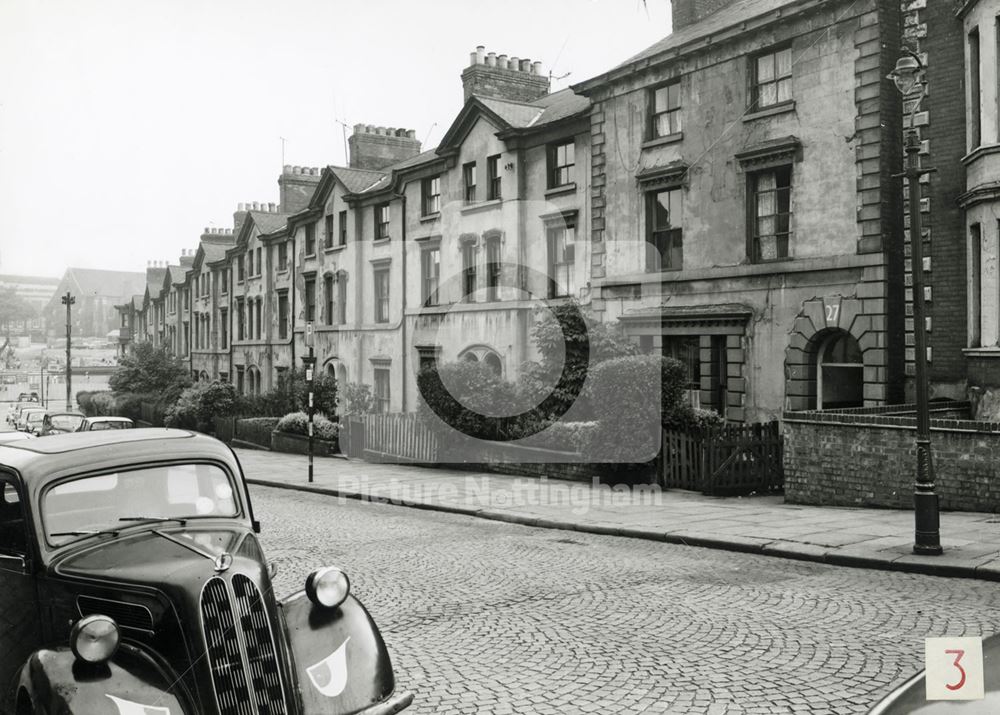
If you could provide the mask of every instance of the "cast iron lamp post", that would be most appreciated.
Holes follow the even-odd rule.
[[[308,482],[312,483],[314,479],[314,372],[316,360],[314,356],[313,339],[313,323],[307,323],[306,330],[306,340],[309,350],[308,355],[302,357],[307,385],[308,395]]]
[[[61,299],[62,304],[66,305],[66,366],[65,370],[66,384],[66,410],[71,412],[72,408],[71,383],[72,379],[71,354],[71,307],[75,302],[75,297],[68,291]]]
[[[893,71],[888,75],[905,99],[914,89],[920,93],[912,100],[910,123],[905,140],[906,159],[904,173],[895,175],[908,179],[915,356],[915,386],[917,413],[916,424],[916,454],[917,460],[914,498],[915,520],[915,537],[913,553],[923,555],[942,555],[939,528],[939,502],[935,490],[929,420],[926,329],[925,316],[923,266],[923,241],[921,221],[921,176],[934,170],[920,168],[920,140],[915,127],[915,116],[920,103],[926,93],[923,64],[916,54],[909,53],[899,58]]]

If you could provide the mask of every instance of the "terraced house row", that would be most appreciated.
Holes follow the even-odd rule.
[[[423,151],[413,131],[357,124],[350,139],[349,167],[284,167],[277,204],[240,204],[231,230],[208,230],[178,264],[147,267],[147,292],[122,307],[123,335],[169,346],[200,379],[226,379],[247,393],[266,389],[301,361],[310,334],[319,365],[345,382],[369,383],[385,411],[408,411],[416,405],[415,372],[430,360],[477,360],[511,380],[534,355],[529,333],[540,304],[576,299],[603,320],[616,320],[641,348],[679,358],[687,366],[691,399],[738,422],[771,419],[787,409],[885,405],[906,400],[914,366],[908,225],[900,179],[904,120],[916,97],[902,98],[887,77],[903,49],[915,50],[927,66],[928,94],[912,118],[921,135],[924,161],[937,167],[923,205],[932,388],[936,396],[964,397],[970,385],[988,390],[1000,379],[995,277],[998,227],[980,219],[997,200],[995,179],[976,179],[997,152],[995,0],[931,3],[911,0],[676,0],[672,35],[597,77],[554,93],[540,63],[476,48],[462,74],[464,105],[435,149]],[[979,111],[982,128],[975,136],[965,118]],[[974,55],[967,25],[978,19]]]

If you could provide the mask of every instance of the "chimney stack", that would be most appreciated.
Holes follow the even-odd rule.
[[[466,103],[473,95],[517,102],[531,102],[547,95],[550,90],[549,77],[543,76],[541,62],[532,63],[530,59],[526,59],[493,52],[486,53],[484,47],[480,46],[470,56],[470,65],[462,73],[464,96]]]
[[[321,178],[321,170],[316,167],[291,166],[286,165],[278,178],[279,194],[279,202],[264,204],[261,210],[273,213],[296,213],[308,207],[309,203]]]
[[[676,33],[679,29],[698,22],[710,15],[737,1],[735,0],[671,0],[672,26],[672,31]]]
[[[348,165],[352,168],[378,171],[419,154],[421,149],[421,143],[417,140],[415,131],[401,128],[376,127],[371,125],[357,124],[354,128],[354,132],[348,139],[350,159]]]

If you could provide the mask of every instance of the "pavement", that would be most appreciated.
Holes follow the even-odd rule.
[[[940,530],[944,553],[935,557],[912,554],[914,519],[912,511],[862,508],[827,507],[786,504],[782,496],[711,497],[692,492],[645,486],[626,488],[542,478],[506,476],[475,471],[446,470],[336,458],[315,458],[312,483],[308,481],[307,456],[246,449],[235,449],[249,483],[451,513],[536,527],[642,539],[750,553],[837,565],[1000,581],[1000,513],[942,512]]]

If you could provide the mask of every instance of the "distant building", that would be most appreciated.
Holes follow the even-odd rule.
[[[44,312],[54,293],[60,281],[56,278],[32,276],[8,275],[0,275],[0,289],[6,289],[13,288],[18,296],[29,302],[36,310],[36,316],[28,321],[15,321],[11,327],[11,337],[29,337],[40,342],[45,337],[45,321]]]
[[[146,273],[76,268],[68,268],[56,287],[44,311],[47,335],[53,338],[63,337],[66,312],[60,298],[68,292],[76,299],[71,311],[73,337],[93,337],[106,338],[108,333],[120,328],[120,317],[114,306],[127,303],[136,295],[142,296],[146,288]]]

